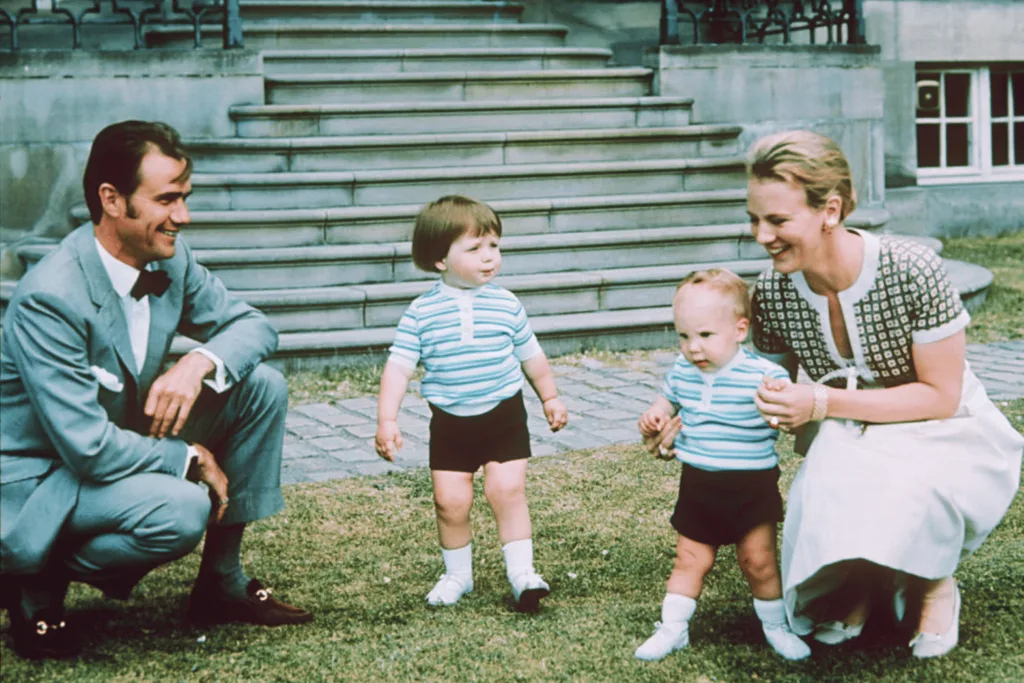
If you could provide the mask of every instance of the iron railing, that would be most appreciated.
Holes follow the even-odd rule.
[[[822,31],[827,44],[843,43],[859,44],[864,42],[863,0],[661,0],[660,45],[677,45],[683,42],[683,24],[689,24],[688,40],[694,44],[741,43],[763,42],[780,38],[783,43],[792,43],[793,34],[806,31],[810,43],[816,43]],[[0,28],[6,26],[10,33],[9,47],[16,51],[19,47],[19,27],[40,24],[70,24],[72,28],[72,48],[82,47],[82,27],[91,24],[132,24],[135,48],[144,47],[144,29],[151,26],[188,23],[193,27],[195,47],[201,47],[201,24],[220,15],[223,25],[223,48],[243,48],[243,32],[238,0],[156,0],[91,0],[78,14],[66,6],[73,4],[62,0],[31,0],[30,6],[12,12],[0,7]],[[110,12],[102,12],[104,5],[109,6]]]
[[[744,44],[756,42],[763,43],[768,39],[779,37],[784,44],[792,43],[793,34],[806,31],[811,45],[817,42],[821,31],[827,44],[843,43],[852,44],[864,44],[864,25],[863,0],[661,0],[660,45],[679,45],[683,38],[681,24],[689,23],[693,44],[735,43]]]
[[[30,5],[13,12],[0,7],[0,30],[5,26],[9,29],[9,46],[11,50],[19,50],[19,28],[34,25],[71,25],[72,49],[82,48],[82,27],[101,25],[132,25],[135,49],[145,47],[145,29],[149,27],[188,24],[193,28],[195,48],[201,46],[201,24],[220,18],[223,28],[223,47],[227,49],[242,48],[244,44],[239,0],[195,0],[190,3],[183,0],[92,0],[76,13],[67,5],[82,4],[62,2],[58,0],[31,0]]]

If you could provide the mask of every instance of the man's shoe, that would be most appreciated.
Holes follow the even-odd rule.
[[[35,660],[46,659],[63,659],[75,657],[79,653],[80,647],[77,635],[68,625],[60,610],[43,610],[29,618],[24,617],[21,608],[13,605],[9,610],[14,651],[22,658]]]
[[[539,610],[539,601],[550,593],[550,588],[540,575],[533,571],[519,574],[509,580],[512,588],[516,604],[516,608],[518,612],[534,613]]]
[[[247,599],[241,600],[227,597],[217,591],[197,585],[190,596],[187,611],[188,620],[199,627],[238,622],[270,626],[274,626],[307,623],[313,620],[312,614],[300,608],[287,604],[272,597],[270,588],[265,588],[257,579],[252,579],[246,589]]]

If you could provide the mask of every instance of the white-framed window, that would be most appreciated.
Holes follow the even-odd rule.
[[[916,130],[918,181],[922,184],[1024,180],[1024,63],[981,66],[918,64],[916,72]]]

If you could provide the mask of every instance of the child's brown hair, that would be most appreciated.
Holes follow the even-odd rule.
[[[446,257],[452,244],[464,234],[470,234],[474,236],[492,234],[500,238],[502,233],[502,226],[500,218],[487,204],[462,195],[448,195],[440,198],[424,207],[417,216],[412,238],[412,257],[415,265],[422,270],[429,272],[439,272],[436,264]]]
[[[731,299],[734,305],[734,312],[737,319],[743,318],[750,319],[751,315],[751,305],[748,290],[748,286],[744,280],[730,270],[721,268],[712,268],[695,271],[686,276],[677,287],[674,302],[677,301],[684,289],[691,286],[702,285],[707,286]]]

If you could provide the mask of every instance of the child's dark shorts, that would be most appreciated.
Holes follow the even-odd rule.
[[[530,438],[527,425],[527,415],[521,390],[514,396],[503,401],[486,413],[473,416],[458,416],[447,413],[437,406],[430,404],[432,415],[430,424],[429,463],[431,470],[474,472],[487,462],[502,463],[531,457]]]
[[[778,488],[779,467],[761,470],[708,471],[683,463],[679,496],[671,521],[672,525],[680,535],[703,544],[716,546],[736,543],[755,527],[767,523],[777,523],[783,519],[783,504]]]

